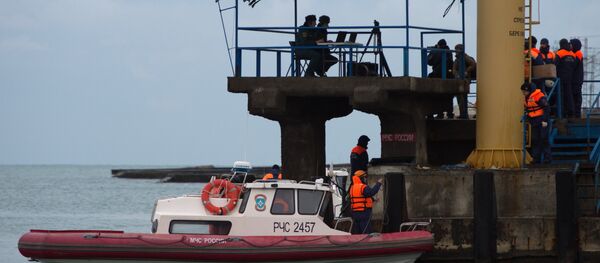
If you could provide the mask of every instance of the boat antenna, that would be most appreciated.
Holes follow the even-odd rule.
[[[448,6],[444,12],[443,17],[447,17],[446,16],[449,12],[456,1],[457,0],[452,0],[452,1],[449,6]],[[462,3],[465,0],[461,0]]]
[[[235,6],[226,8],[222,8],[221,5],[221,1],[219,0],[215,0],[216,4],[217,3],[220,15],[221,22],[225,40],[226,44],[227,52],[232,72],[235,76],[235,72],[231,53],[232,47],[230,47],[227,33],[223,16],[223,12],[231,9],[236,8]]]

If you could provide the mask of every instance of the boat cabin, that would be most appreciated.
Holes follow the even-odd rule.
[[[350,235],[349,231],[351,227],[346,227],[345,231],[337,230],[334,222],[347,220],[333,220],[339,213],[341,205],[341,198],[336,186],[319,182],[310,182],[306,181],[298,182],[290,180],[259,180],[249,183],[245,183],[238,200],[234,200],[235,204],[231,210],[221,215],[209,210],[202,199],[202,195],[189,195],[180,197],[157,200],[152,217],[152,233],[169,234],[194,234],[244,236],[275,236],[340,235]],[[231,198],[216,198],[210,197],[208,201],[216,207],[225,207],[232,202]]]

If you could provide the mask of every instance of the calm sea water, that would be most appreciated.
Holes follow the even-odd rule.
[[[203,184],[171,184],[159,183],[154,180],[132,180],[111,178],[110,166],[0,166],[0,263],[20,263],[29,262],[18,253],[17,242],[21,235],[33,229],[103,229],[150,233],[151,226],[150,218],[155,200],[166,197],[171,197],[199,192]]]

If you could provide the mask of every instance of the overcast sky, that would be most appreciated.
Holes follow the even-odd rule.
[[[255,116],[247,116],[247,95],[227,93],[226,78],[231,72],[217,6],[213,0],[0,0],[0,164],[121,164],[144,165],[193,165],[208,164],[227,165],[245,157],[256,165],[280,163],[280,131],[277,123]],[[305,14],[328,15],[332,17],[332,25],[371,25],[375,18],[385,25],[404,25],[404,1],[382,0],[363,1],[357,0],[333,1],[304,0],[299,3],[301,19]],[[542,25],[536,28],[536,35],[548,37],[552,43],[562,37],[600,35],[598,13],[600,1],[585,0],[573,1],[542,0]],[[348,162],[349,151],[361,134],[371,136],[370,155],[375,158],[380,156],[379,123],[377,116],[356,112],[347,117],[327,122],[327,162]],[[241,5],[241,26],[293,26],[292,0],[263,0],[254,9]],[[410,20],[413,25],[460,29],[460,9],[456,5],[445,19],[441,17],[450,0],[412,0]],[[240,36],[240,45],[286,45],[289,38],[253,33],[245,33]],[[467,52],[475,56],[476,2],[467,0]],[[402,45],[403,31],[390,31],[383,34],[384,45]],[[401,73],[401,56],[390,51],[389,58],[393,72]],[[419,74],[418,54],[411,54],[411,74]],[[244,73],[253,72],[253,56],[245,55]],[[233,22],[231,12],[224,17],[231,38]],[[600,37],[590,37],[590,46],[600,47]],[[457,43],[458,37],[445,36],[451,46]],[[411,44],[418,45],[418,33],[413,33]],[[569,15],[564,8],[565,4],[574,7]],[[223,0],[224,7],[232,5],[233,0]],[[265,72],[272,68],[272,64],[264,62]],[[437,37],[426,39],[433,44],[437,41]]]

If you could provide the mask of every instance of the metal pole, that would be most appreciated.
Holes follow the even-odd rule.
[[[408,48],[409,44],[409,29],[410,31],[409,24],[409,0],[407,0],[405,1],[406,11],[406,45]],[[409,64],[409,55],[408,57],[409,50],[410,49],[406,48],[404,50],[404,76],[408,76],[409,70],[408,68]]]
[[[238,38],[239,30],[239,4],[239,0],[235,0],[235,39],[236,59],[235,76],[240,77],[241,77],[241,52],[238,50],[239,46]]]
[[[281,53],[279,50],[277,53],[276,51],[277,67],[277,77],[281,77]]]
[[[261,52],[259,48],[257,51],[256,49],[256,77],[260,77],[261,75]]]
[[[466,75],[465,73],[466,66],[465,68],[466,62],[466,56],[465,37],[465,7],[464,0],[461,0],[461,4],[462,8],[461,10],[462,14],[462,39],[463,49],[462,60],[460,66],[460,79],[464,79]],[[467,100],[465,103],[468,103],[468,97]]]
[[[298,15],[297,4],[297,0],[294,0],[294,34],[295,38],[298,32]],[[292,76],[298,76],[301,74],[298,72],[296,72],[296,66],[295,54],[295,50],[293,46],[291,49],[291,54],[292,66],[291,70],[292,72]]]
[[[294,32],[296,35],[298,28],[298,21],[297,23],[298,19],[297,0],[294,0],[294,23],[295,29],[294,27]]]

